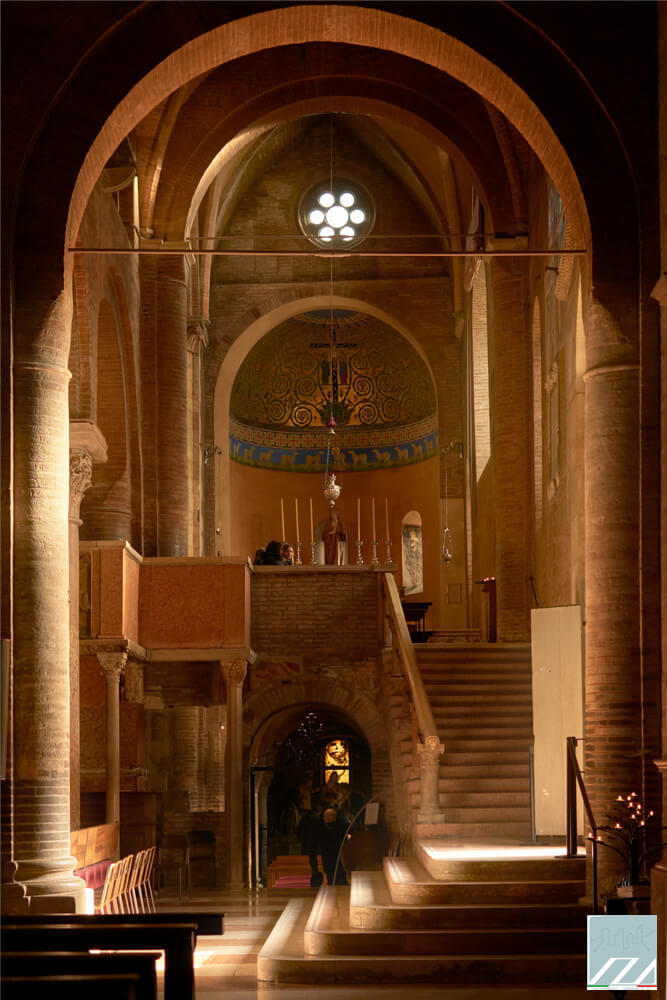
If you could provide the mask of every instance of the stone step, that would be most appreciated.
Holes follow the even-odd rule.
[[[522,985],[543,987],[548,984],[581,983],[585,981],[586,963],[584,954],[485,954],[463,955],[455,951],[450,954],[418,955],[394,954],[326,954],[306,954],[304,940],[307,928],[310,936],[314,931],[308,899],[291,899],[259,952],[257,960],[257,979],[259,983],[279,985],[297,984],[320,987],[345,984],[434,983],[440,988],[457,985],[480,986],[493,982],[494,987]],[[349,890],[336,887],[325,887],[321,895],[340,894],[348,897]],[[344,910],[344,905],[337,910],[337,917]],[[318,892],[315,907],[321,898]]]
[[[496,821],[520,823],[528,823],[530,819],[529,805],[520,805],[504,804],[502,805],[490,805],[486,807],[480,805],[463,808],[451,806],[445,809],[445,818],[448,824],[467,823],[485,823],[490,826]]]
[[[471,807],[499,808],[512,807],[530,808],[530,792],[524,788],[514,791],[504,790],[479,790],[476,785],[476,791],[471,792],[455,789],[450,791],[443,789],[440,784],[440,805],[444,810],[447,817],[451,817],[455,810],[467,810]],[[420,796],[419,778],[411,778],[407,785],[409,793],[413,796]],[[462,782],[460,787],[463,789],[469,786]]]
[[[487,764],[476,760],[470,763],[462,762],[453,763],[448,759],[440,769],[440,780],[481,779],[487,778],[491,779],[495,778],[501,780],[513,780],[529,777],[529,768],[528,763],[514,763],[496,762]],[[473,754],[463,754],[456,757],[477,757]],[[527,754],[521,754],[520,757],[527,759]]]
[[[512,928],[469,925],[463,927],[380,929],[356,928],[350,926],[350,889],[343,892],[324,886],[319,892],[304,931],[304,952],[310,956],[337,955],[449,955],[580,954],[585,951],[586,931],[584,926],[551,928],[538,926]]]
[[[532,717],[532,700],[530,696],[521,697],[517,695],[509,696],[502,694],[495,694],[493,703],[489,703],[483,696],[477,699],[461,695],[453,696],[439,692],[429,696],[429,700],[433,711],[438,710],[439,714],[445,713],[454,716],[469,713],[471,709],[483,716],[497,716],[501,708],[503,715]]]
[[[514,902],[452,905],[398,905],[392,902],[384,871],[353,872],[350,894],[350,927],[377,929],[467,927],[509,928],[538,926],[547,928],[567,926],[585,928],[588,909],[579,902],[518,903]]]
[[[584,885],[586,857],[583,853],[574,858],[566,857],[563,848],[544,845],[503,842],[497,838],[491,838],[483,844],[459,843],[438,839],[421,839],[417,844],[417,855],[415,861],[434,879],[459,882],[466,881],[511,881],[515,882],[544,880],[552,882],[562,878],[567,881],[578,880]]]
[[[490,879],[486,881],[442,881],[435,878],[413,859],[386,858],[383,863],[392,902],[398,905],[464,905],[513,902],[519,903],[576,902],[583,894],[584,886],[581,878],[549,880],[540,879],[532,880],[527,879],[510,881]]]
[[[519,821],[512,821],[497,819],[492,822],[445,822],[436,824],[428,823],[416,823],[415,832],[417,837],[450,837],[460,839],[484,840],[499,836],[522,838],[529,838],[531,833],[529,822],[525,820]]]

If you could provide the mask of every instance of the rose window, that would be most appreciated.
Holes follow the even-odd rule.
[[[362,240],[369,232],[373,223],[373,207],[369,196],[357,185],[343,179],[333,179],[333,181],[324,181],[312,187],[302,199],[299,215],[300,225],[305,235],[316,244],[329,248],[354,245]]]

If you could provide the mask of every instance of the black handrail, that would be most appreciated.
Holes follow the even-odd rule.
[[[579,740],[575,737],[567,737],[566,742],[567,747],[566,768],[566,803],[567,807],[566,824],[566,857],[571,858],[577,856],[577,811],[576,788],[578,784],[587,817],[591,827],[591,832],[588,838],[592,844],[593,884],[593,897],[594,913],[598,914],[597,883],[597,865],[598,829],[576,754],[576,747]]]

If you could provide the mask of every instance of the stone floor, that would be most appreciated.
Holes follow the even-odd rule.
[[[158,909],[174,911],[193,909],[216,909],[225,912],[223,937],[201,936],[195,955],[197,996],[203,1000],[314,1000],[312,986],[272,987],[257,983],[257,955],[288,900],[295,895],[308,895],[309,891],[293,893],[264,890],[232,894],[194,888],[192,897],[184,897],[182,901],[163,895],[158,902]],[[589,995],[583,983],[580,988],[498,988],[490,984],[486,987],[449,988],[436,986],[324,986],[317,989],[318,1000],[408,1000],[541,1000],[587,1000]]]

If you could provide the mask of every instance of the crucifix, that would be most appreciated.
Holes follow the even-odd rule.
[[[330,338],[329,343],[323,342],[314,342],[310,344],[311,349],[319,348],[320,349],[330,347],[330,373],[332,389],[331,402],[336,403],[339,401],[339,368],[337,356],[337,352],[338,348],[354,348],[359,345],[355,342],[337,342],[336,335],[336,330],[333,324],[331,324],[330,331]],[[347,359],[341,359],[342,379],[343,384],[347,384],[349,377]],[[323,361],[322,366],[323,374],[329,366],[328,363]],[[328,381],[328,377],[324,377],[322,381],[326,384]]]

